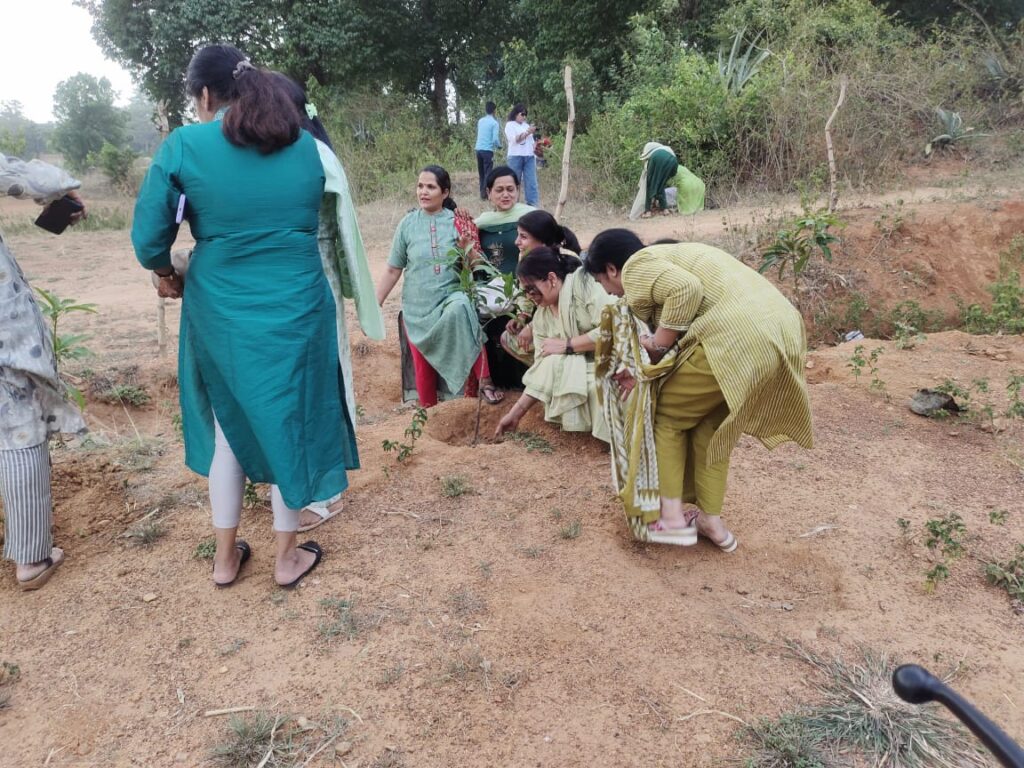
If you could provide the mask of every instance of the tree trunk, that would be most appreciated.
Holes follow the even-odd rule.
[[[571,66],[567,64],[564,71],[564,80],[565,90],[568,106],[568,114],[566,136],[562,160],[562,169],[561,186],[554,218],[559,219],[567,201],[569,188],[570,157],[574,133],[575,116],[574,97]]]
[[[447,63],[441,56],[434,60],[432,67],[433,88],[432,95],[433,110],[438,123],[443,126],[447,124],[448,111],[447,88],[448,70]]]

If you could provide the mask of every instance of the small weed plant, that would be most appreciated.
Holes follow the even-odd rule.
[[[453,476],[446,476],[441,478],[441,491],[443,496],[447,498],[456,498],[464,495],[473,493],[473,489],[466,477],[455,475]]]
[[[96,314],[96,305],[88,303],[79,303],[73,299],[63,299],[56,294],[41,288],[35,287],[40,300],[40,309],[44,317],[50,322],[50,326],[55,359],[59,372],[65,362],[82,358],[91,353],[83,342],[89,337],[84,334],[68,334],[62,335],[58,332],[63,318],[72,313],[81,313]],[[81,409],[85,407],[85,399],[81,392],[75,387],[65,384],[70,394]]]
[[[248,509],[251,509],[257,506],[261,501],[257,485],[247,479],[244,487],[243,498],[243,506]]]
[[[351,600],[336,598],[325,598],[320,601],[322,617],[318,627],[318,632],[324,640],[331,641],[340,638],[351,640],[358,636],[360,629],[359,624],[353,610],[354,604]]]
[[[151,398],[148,392],[144,386],[133,384],[118,384],[101,393],[99,397],[105,402],[120,403],[134,407],[140,407],[150,402]]]
[[[151,519],[138,524],[127,531],[126,536],[133,543],[138,546],[148,548],[153,546],[157,541],[165,536],[167,532],[166,528],[159,520]]]
[[[10,706],[12,695],[11,687],[20,679],[20,667],[16,664],[2,660],[0,663],[0,711]]]
[[[960,515],[956,513],[950,513],[941,518],[928,520],[925,524],[926,535],[924,541],[926,547],[937,554],[941,559],[932,566],[925,574],[925,591],[933,592],[940,583],[948,579],[950,575],[949,564],[963,556],[965,551],[963,540],[967,529]]]
[[[775,239],[761,251],[762,261],[757,270],[762,274],[772,269],[777,269],[779,279],[783,280],[787,267],[792,276],[793,285],[799,299],[799,281],[807,267],[812,255],[817,251],[825,261],[832,262],[831,245],[838,241],[838,237],[831,233],[830,229],[842,225],[835,215],[823,210],[812,213],[805,210],[804,215],[789,222],[776,233]]]
[[[211,750],[211,756],[215,764],[224,768],[252,768],[257,765],[266,768],[294,768],[311,764],[314,759],[347,730],[347,721],[331,714],[313,722],[305,718],[295,718],[290,715],[261,711],[246,717],[233,716],[228,723],[226,739]]]
[[[213,560],[216,550],[216,542],[214,538],[210,537],[198,543],[193,551],[193,558],[201,560]]]
[[[1009,514],[1007,510],[1002,509],[1000,510],[991,510],[988,515],[990,523],[1001,526],[1005,525],[1008,519]]]
[[[549,441],[539,434],[528,431],[516,431],[509,433],[508,437],[515,442],[522,444],[529,452],[538,452],[544,454],[549,454],[553,453],[553,447]]]
[[[395,452],[398,463],[404,462],[412,456],[416,441],[422,436],[424,427],[428,419],[427,411],[423,407],[418,407],[414,410],[410,425],[404,432],[404,437],[408,442],[385,439],[382,443],[383,450],[387,453]]]
[[[1024,264],[1024,235],[1016,235],[1007,250],[1000,254],[999,272],[997,281],[987,288],[993,300],[988,311],[979,304],[964,305],[961,301],[960,306],[961,320],[966,331],[970,333],[983,334],[1024,334],[1024,287],[1021,280],[1021,269]]]
[[[878,365],[880,357],[884,352],[884,347],[877,347],[873,349],[865,356],[866,346],[858,344],[854,349],[847,366],[852,372],[858,383],[866,367],[871,377],[870,390],[885,392],[885,382],[880,378]]]
[[[1005,590],[1013,601],[1024,610],[1024,544],[1017,544],[1014,557],[1004,562],[995,561],[987,563],[985,571],[987,579],[994,585]]]
[[[576,520],[561,528],[559,533],[561,538],[567,540],[574,540],[580,536],[582,529],[582,521]]]

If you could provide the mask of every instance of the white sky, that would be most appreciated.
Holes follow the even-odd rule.
[[[23,103],[25,115],[35,122],[51,122],[53,94],[58,83],[79,72],[108,78],[119,95],[118,103],[123,104],[129,100],[134,88],[129,74],[117,64],[106,59],[91,35],[91,17],[86,10],[74,6],[70,0],[4,0],[0,23],[4,29],[3,42],[0,46],[0,101],[17,100]]]

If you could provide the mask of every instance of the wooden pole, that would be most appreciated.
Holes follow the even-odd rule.
[[[568,106],[568,115],[565,145],[562,160],[562,167],[561,186],[555,213],[555,218],[560,219],[567,200],[568,194],[570,166],[570,156],[574,132],[575,114],[572,78],[572,70],[570,65],[566,65],[564,72],[565,89]]]
[[[840,81],[840,93],[834,109],[825,125],[825,137],[830,178],[830,192],[828,210],[832,214],[837,208],[839,195],[836,163],[831,131],[832,124],[845,100],[848,83],[848,78],[844,73]]]

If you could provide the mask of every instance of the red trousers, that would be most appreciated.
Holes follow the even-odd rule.
[[[420,406],[426,408],[436,405],[438,401],[437,385],[438,381],[438,373],[410,341],[409,346],[413,361],[417,394]],[[482,349],[479,357],[472,367],[465,385],[465,397],[474,398],[478,396],[478,389],[480,381],[490,377],[489,367],[486,352]]]

